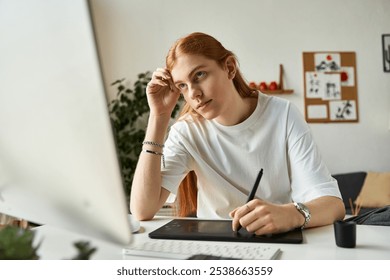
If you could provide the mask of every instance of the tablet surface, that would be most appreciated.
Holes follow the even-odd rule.
[[[299,228],[285,233],[269,235],[258,236],[248,232],[243,227],[238,233],[233,231],[232,230],[231,220],[213,220],[191,219],[174,219],[161,227],[148,234],[150,238],[161,239],[201,240],[216,241],[250,242],[269,243],[291,243],[298,244],[303,242],[302,232]]]

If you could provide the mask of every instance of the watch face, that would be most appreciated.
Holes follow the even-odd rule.
[[[299,207],[301,207],[302,211],[304,214],[307,221],[308,223],[310,219],[310,217],[311,217],[309,208],[307,208],[305,204],[299,203]]]
[[[307,207],[303,204],[302,203],[298,203],[299,207],[304,211],[308,213],[309,211]]]
[[[305,205],[301,203],[297,203],[298,209],[305,216],[306,220],[309,220],[311,216],[310,211],[306,206],[307,205]]]
[[[307,225],[310,220],[311,216],[309,209],[303,204],[302,203],[298,203],[294,202],[294,204],[299,212],[304,216],[305,220],[304,224],[301,226],[301,230],[302,229]]]

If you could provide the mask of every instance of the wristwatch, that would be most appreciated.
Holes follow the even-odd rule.
[[[294,202],[294,205],[299,212],[304,216],[305,220],[304,224],[301,227],[301,229],[305,228],[305,227],[309,222],[311,218],[310,210],[302,203],[296,202]]]

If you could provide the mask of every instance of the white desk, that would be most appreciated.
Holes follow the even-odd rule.
[[[339,259],[352,260],[358,259],[363,260],[390,260],[390,227],[380,226],[375,226],[357,225],[357,244],[356,248],[349,249],[337,247],[335,243],[333,225],[323,227],[304,230],[304,240],[302,244],[266,244],[267,246],[280,248],[282,252],[279,258],[283,260],[291,260],[295,259],[302,260],[335,260]],[[81,240],[90,241],[91,245],[99,250],[92,257],[92,259],[116,260],[127,259],[130,257],[122,255],[122,246],[95,239],[49,226],[43,226],[36,229],[36,241],[43,240],[38,253],[41,259],[68,259],[74,256],[76,251],[73,246],[73,243]],[[141,231],[133,235],[133,242],[141,242],[148,239],[148,233],[162,225],[171,219],[167,217],[158,217],[151,221],[141,222]]]

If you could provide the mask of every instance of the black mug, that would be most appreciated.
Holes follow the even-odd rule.
[[[340,247],[347,248],[354,248],[356,245],[356,223],[353,221],[336,221],[334,224],[334,230],[336,242],[336,245]]]

